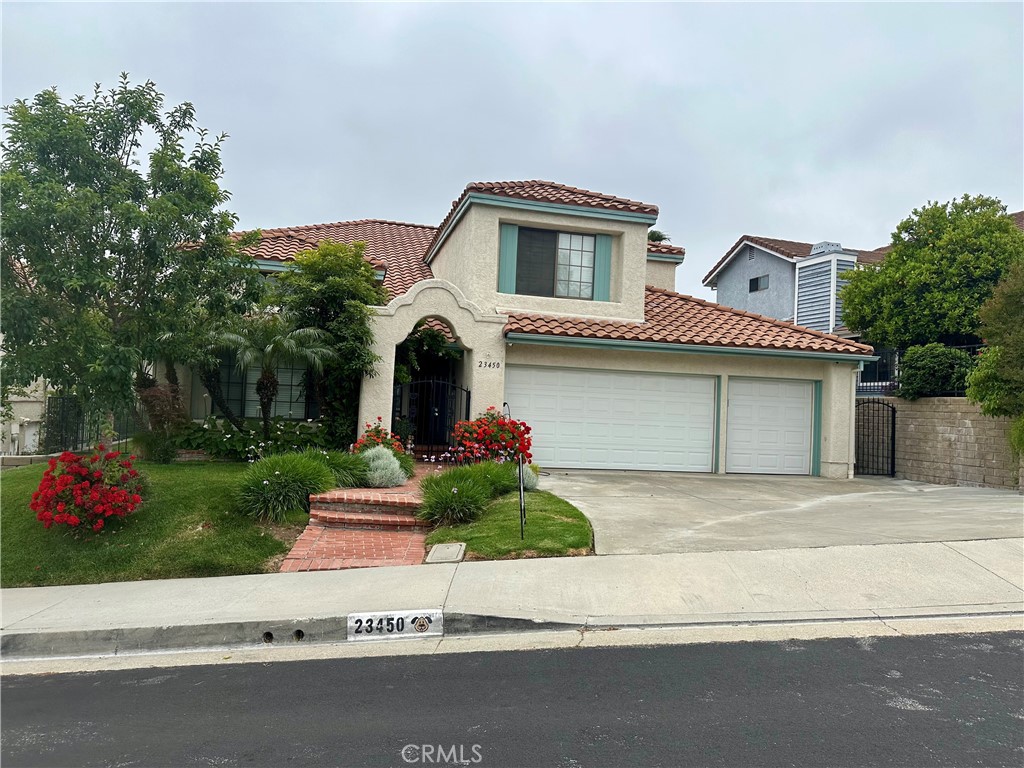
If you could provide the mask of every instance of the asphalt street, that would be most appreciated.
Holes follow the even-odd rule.
[[[1020,766],[1024,761],[1024,633],[984,634],[458,654],[187,667],[57,675],[3,677],[1,759],[5,766],[306,766],[470,765],[493,766]]]

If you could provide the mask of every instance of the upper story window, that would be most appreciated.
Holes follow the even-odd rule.
[[[767,275],[757,277],[749,279],[749,292],[752,293],[765,290],[769,287],[769,276]]]
[[[518,231],[518,245],[516,262],[515,293],[523,295],[593,299],[596,236],[520,227]]]

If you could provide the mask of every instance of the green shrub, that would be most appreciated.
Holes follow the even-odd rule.
[[[337,487],[362,487],[366,485],[367,479],[367,464],[359,455],[313,448],[309,448],[301,454],[327,466],[334,475]]]
[[[508,493],[518,489],[518,463],[512,461],[500,463],[492,461],[488,461],[464,467],[483,476],[490,487],[490,494],[492,498]]]
[[[327,491],[335,486],[335,475],[325,464],[298,452],[270,456],[251,465],[243,475],[239,490],[239,504],[241,512],[248,516],[279,523],[289,512],[306,509],[309,495]]]
[[[175,438],[162,430],[147,430],[133,435],[132,439],[134,448],[142,458],[156,463],[169,464],[174,460],[177,454],[177,444]]]
[[[367,469],[366,478],[368,487],[379,488],[385,488],[401,486],[406,482],[407,478],[393,452],[382,444],[367,449],[357,455],[365,462]]]
[[[415,473],[415,460],[413,456],[405,452],[392,449],[393,454],[397,460],[406,478],[411,478]]]
[[[471,472],[469,467],[458,467],[441,473],[430,475],[423,480],[421,486],[423,501],[417,515],[421,519],[440,525],[456,525],[471,522],[478,518],[492,497],[491,488],[482,480],[480,472]]]
[[[937,343],[932,343],[927,345],[911,347],[901,356],[896,395],[906,400],[915,400],[921,397],[961,392],[965,390],[967,377],[973,367],[973,360],[967,352]]]
[[[192,422],[175,436],[177,448],[192,450],[204,450],[212,457],[233,460],[256,460],[270,454],[288,451],[301,451],[307,448],[326,448],[326,434],[316,422],[292,421],[277,417],[271,423],[271,441],[263,441],[261,424],[250,420],[244,422],[245,430],[239,431],[227,421],[210,417],[200,423]]]

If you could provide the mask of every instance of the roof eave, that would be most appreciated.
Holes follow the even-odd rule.
[[[638,351],[730,355],[746,355],[823,360],[837,362],[860,363],[878,360],[878,356],[857,352],[827,352],[812,350],[797,350],[766,348],[734,347],[610,339],[509,332],[504,335],[509,343],[516,343],[559,346],[608,347]]]
[[[791,263],[796,263],[797,259],[779,253],[747,239],[744,239],[731,250],[726,258],[704,277],[702,284],[706,287],[710,287],[710,285],[725,268],[735,257],[743,246],[747,245],[751,245],[772,255]]]

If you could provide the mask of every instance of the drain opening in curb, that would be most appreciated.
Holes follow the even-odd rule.
[[[304,631],[300,629],[296,629],[293,633],[293,639],[296,641],[300,641],[304,639]]]
[[[272,632],[268,631],[263,633],[262,637],[263,643],[272,643],[274,640],[274,636]]]

